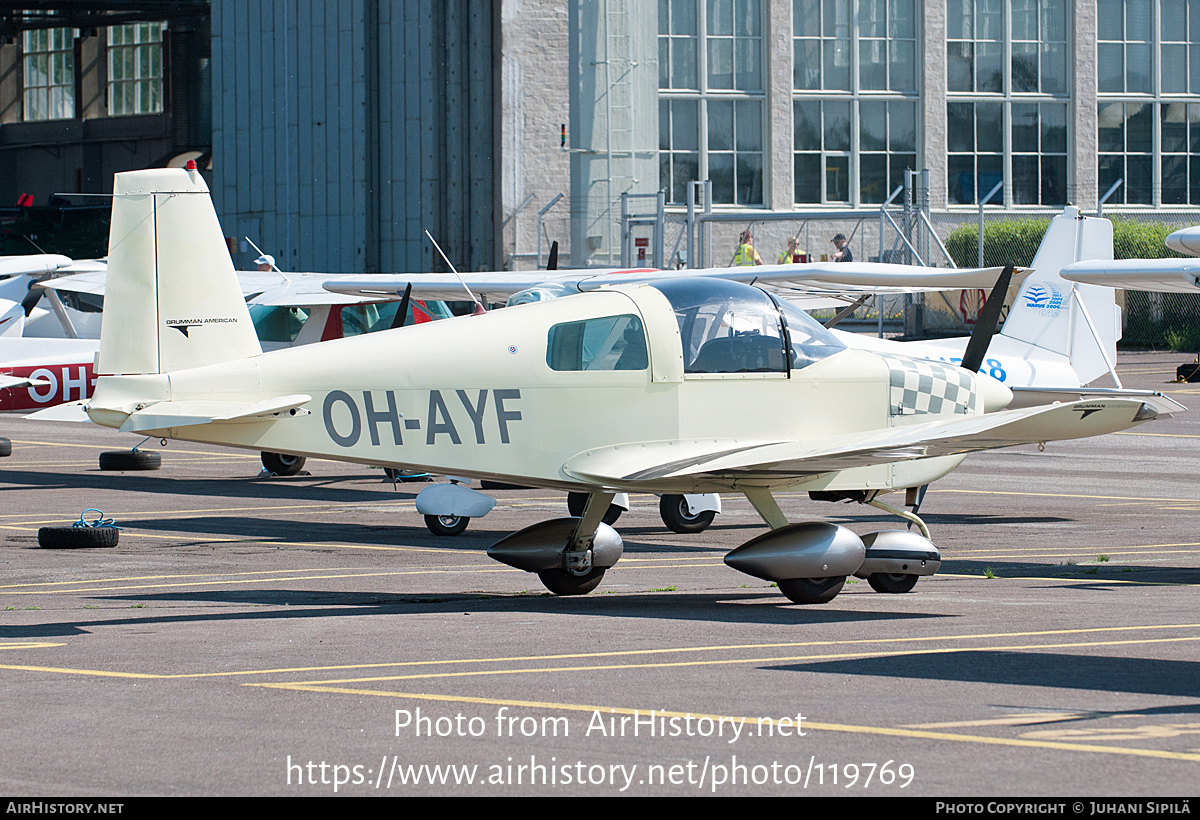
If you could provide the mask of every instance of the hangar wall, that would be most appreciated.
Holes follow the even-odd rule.
[[[237,233],[236,265],[248,268],[255,255],[243,238],[249,236],[285,269],[334,272],[419,271],[444,269],[422,231],[428,227],[459,269],[496,269],[500,266],[496,108],[499,2],[367,0],[328,4],[306,0],[212,0],[214,202],[227,234]]]

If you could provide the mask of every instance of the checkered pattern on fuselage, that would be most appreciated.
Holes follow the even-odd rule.
[[[885,354],[879,354],[890,369],[890,415],[942,414],[969,414],[975,411],[976,400],[973,375],[964,369],[928,360]]]

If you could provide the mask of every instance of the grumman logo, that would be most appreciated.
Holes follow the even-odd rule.
[[[1058,312],[1063,308],[1064,294],[1052,285],[1046,283],[1030,284],[1023,295],[1026,301],[1026,307],[1038,310]]]
[[[235,317],[211,317],[204,319],[169,319],[165,321],[166,326],[171,327],[181,332],[185,338],[189,336],[189,328],[206,324],[212,324],[235,323],[239,320]]]

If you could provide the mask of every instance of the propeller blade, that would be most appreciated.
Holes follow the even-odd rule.
[[[552,244],[550,248],[546,270],[558,270],[559,243],[556,239]]]
[[[1003,270],[991,292],[979,317],[964,354],[961,366],[971,372],[977,372],[984,361],[988,347],[997,327],[1001,310],[1014,270],[1014,265],[1008,263]]]
[[[403,327],[406,321],[409,308],[412,288],[412,283],[409,282],[402,297],[399,308],[396,313],[391,324],[392,329]]]
[[[43,288],[31,288],[25,297],[21,302],[21,305],[27,319],[44,294]]]

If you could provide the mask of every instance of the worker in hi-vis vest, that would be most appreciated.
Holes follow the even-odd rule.
[[[763,263],[761,258],[753,247],[753,238],[752,231],[748,229],[741,233],[739,240],[739,246],[733,260],[733,266],[741,266],[762,265]]]
[[[798,245],[798,241],[796,237],[789,237],[787,247],[779,256],[778,264],[790,264],[798,261],[799,252]]]

